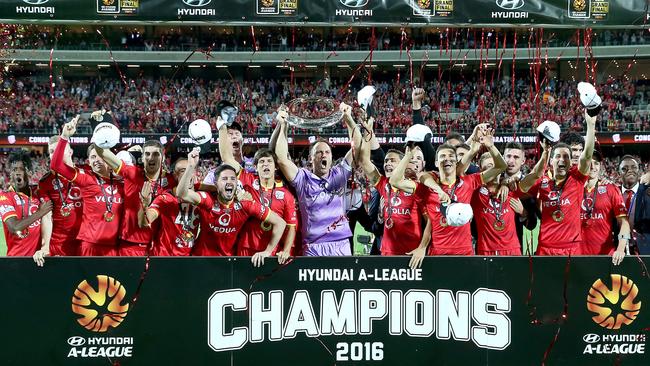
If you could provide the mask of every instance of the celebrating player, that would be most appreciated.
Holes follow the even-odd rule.
[[[290,158],[288,151],[288,143],[284,131],[287,127],[286,117],[279,115],[278,119],[282,129],[278,135],[276,146],[276,154],[279,166],[284,176],[295,187],[300,208],[303,245],[303,254],[307,256],[332,256],[351,255],[349,239],[352,235],[346,214],[344,196],[347,182],[351,175],[352,150],[350,150],[337,166],[332,167],[332,152],[330,147],[325,141],[318,141],[310,147],[310,156],[311,170],[297,167]],[[356,147],[360,139],[360,133],[354,132],[356,127],[351,115],[351,107],[341,103],[340,108],[344,115],[344,119],[350,135],[354,138]]]
[[[531,173],[519,183],[520,190],[524,193],[528,192],[532,195],[537,197],[541,205],[541,224],[537,250],[537,255],[568,255],[577,254],[582,243],[580,212],[580,207],[578,203],[582,201],[584,186],[588,179],[589,167],[592,158],[594,146],[596,117],[591,117],[585,111],[585,117],[587,125],[587,136],[584,149],[581,154],[577,166],[571,164],[571,151],[570,146],[563,143],[559,143],[553,146],[550,153],[553,178],[540,175],[540,169]],[[542,164],[545,159],[541,159]]]
[[[237,179],[235,168],[226,164],[221,165],[215,171],[217,193],[195,192],[189,189],[191,178],[194,174],[199,158],[199,149],[195,148],[188,155],[188,166],[179,183],[177,190],[178,197],[182,200],[198,206],[201,219],[201,233],[192,254],[206,256],[233,256],[236,250],[235,245],[244,223],[251,217],[255,217],[271,228],[272,233],[270,241],[264,251],[256,253],[252,256],[252,261],[255,266],[264,265],[264,258],[270,256],[283,234],[287,223],[274,212],[254,201],[240,201],[236,199]]]
[[[147,181],[143,185],[140,197],[142,207],[146,208],[146,212],[140,212],[140,216],[145,213],[147,218],[141,217],[141,225],[150,227],[156,220],[160,219],[158,230],[153,231],[153,240],[152,255],[157,256],[189,256],[198,233],[199,225],[199,215],[196,207],[177,198],[177,187],[175,187],[152,198],[153,182]],[[173,164],[172,169],[175,180],[179,181],[187,169],[188,162],[186,158],[180,158]],[[190,184],[194,184],[191,179]]]
[[[295,209],[296,203],[293,194],[284,186],[282,180],[275,180],[276,166],[275,154],[270,149],[259,149],[255,155],[254,162],[257,174],[251,173],[243,169],[233,155],[232,146],[226,126],[222,125],[219,131],[219,151],[224,164],[232,166],[237,172],[239,181],[243,183],[243,188],[251,194],[254,200],[277,214],[285,220],[287,227],[282,248],[276,252],[281,265],[289,258],[294,241],[296,230],[296,214]],[[266,249],[271,237],[270,224],[251,218],[245,224],[237,246],[237,256],[251,256]],[[279,112],[287,114],[283,111]]]
[[[585,185],[581,207],[582,231],[583,241],[579,251],[581,255],[611,255],[614,266],[620,264],[625,256],[626,248],[630,239],[630,225],[627,218],[627,210],[621,194],[617,187],[611,184],[600,182],[601,174],[602,155],[596,151],[593,155],[587,184]],[[618,223],[620,230],[618,237],[618,244],[615,248],[613,241],[613,223],[615,219]]]
[[[61,138],[56,145],[50,164],[52,170],[79,187],[82,193],[83,210],[81,226],[77,238],[80,242],[80,248],[79,255],[86,256],[118,256],[117,237],[123,210],[123,185],[112,173],[107,165],[97,152],[96,146],[92,143],[87,150],[89,162],[92,171],[87,173],[83,170],[67,165],[64,161],[69,139],[75,132],[79,115],[64,125]]]
[[[139,198],[143,185],[146,181],[151,183],[151,200],[161,193],[175,185],[174,176],[162,170],[163,148],[159,141],[149,140],[143,144],[143,155],[144,169],[134,165],[129,165],[120,159],[108,149],[97,148],[97,153],[108,165],[114,172],[124,178],[124,215],[121,226],[119,246],[119,252],[121,256],[144,256],[147,252],[147,247],[151,241],[152,232],[150,227],[139,227],[138,212],[142,209]]]
[[[10,154],[8,161],[11,186],[8,191],[0,194],[0,213],[4,228],[4,232],[7,243],[7,256],[34,256],[41,245],[41,219],[52,211],[52,203],[48,201],[41,203],[35,191],[29,184],[32,168],[32,163],[29,154],[21,149]],[[47,255],[47,247],[43,245],[40,249]],[[41,266],[43,262],[37,261]]]

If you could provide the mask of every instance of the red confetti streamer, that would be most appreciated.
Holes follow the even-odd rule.
[[[112,50],[109,43],[105,37],[103,35],[99,29],[96,29],[96,31],[101,37],[109,52],[109,56],[113,64],[114,64],[120,78],[126,89],[128,89],[129,86],[127,81],[118,64],[113,55]]]
[[[258,50],[257,40],[256,39],[254,27],[252,24],[250,27],[252,40],[253,46],[253,54],[251,55],[255,55],[255,54]]]
[[[373,53],[376,46],[375,27],[372,27],[371,33],[370,46],[370,56],[369,61],[368,76],[367,80],[368,84],[372,84],[372,75],[373,57]]]

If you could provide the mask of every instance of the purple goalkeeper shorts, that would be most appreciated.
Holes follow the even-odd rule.
[[[350,241],[346,239],[338,241],[331,242],[327,242],[308,244],[303,244],[303,256],[351,256]]]

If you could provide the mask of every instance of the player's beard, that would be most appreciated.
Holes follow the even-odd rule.
[[[150,160],[146,162],[145,167],[146,172],[149,177],[152,178],[157,174],[159,173],[161,165],[160,162],[152,161],[154,160]]]

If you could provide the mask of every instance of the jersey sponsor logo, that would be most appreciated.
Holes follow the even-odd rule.
[[[543,207],[547,207],[564,206],[571,205],[571,202],[569,198],[564,198],[566,199],[558,200],[560,199],[548,201],[543,201]]]
[[[68,194],[68,198],[72,200],[78,201],[81,200],[81,189],[77,186],[72,186]]]
[[[216,226],[211,223],[209,224],[210,230],[211,228],[213,232],[223,234],[227,234],[232,233],[236,231],[236,228],[228,227]]]
[[[391,205],[394,207],[400,206],[402,202],[400,198],[396,196],[395,196],[391,198]]]
[[[116,279],[106,275],[96,275],[97,287],[93,287],[86,279],[77,285],[72,298],[72,312],[80,316],[76,321],[86,329],[93,332],[105,332],[112,328],[118,327],[123,321],[126,316],[129,309],[129,303],[126,299],[126,288]]]
[[[595,219],[600,220],[604,220],[605,217],[603,213],[592,213],[589,215],[588,215],[584,212],[580,214],[581,221],[582,220]]]
[[[231,215],[228,213],[223,213],[218,219],[219,224],[222,226],[228,226],[230,223],[231,219]]]

